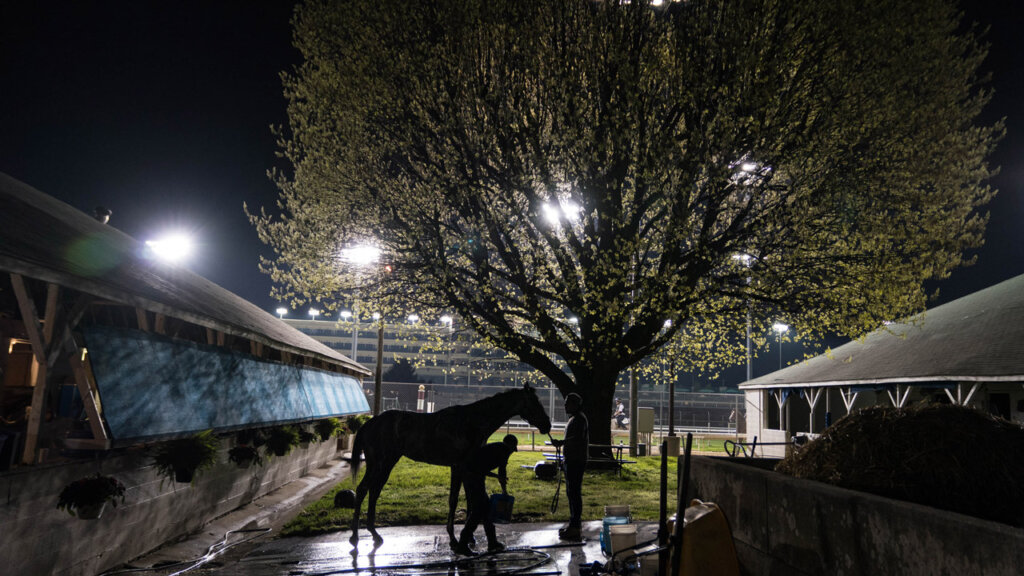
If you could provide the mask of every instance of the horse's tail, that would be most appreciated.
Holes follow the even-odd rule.
[[[364,437],[363,430],[365,426],[356,433],[353,444],[353,447],[350,455],[349,462],[351,470],[351,478],[355,484],[357,478],[362,459]]]

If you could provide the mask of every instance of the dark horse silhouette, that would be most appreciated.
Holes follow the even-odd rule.
[[[361,503],[368,492],[370,497],[367,509],[367,527],[376,545],[384,541],[374,527],[376,502],[393,468],[402,456],[421,462],[452,467],[454,471],[504,423],[512,416],[519,415],[543,434],[550,432],[550,421],[533,388],[527,385],[522,388],[508,390],[470,404],[452,406],[430,414],[395,410],[384,411],[364,424],[356,435],[352,453],[352,477],[357,478],[361,455],[365,455],[366,472],[357,489],[350,543],[357,545]],[[454,534],[449,518],[449,535]]]

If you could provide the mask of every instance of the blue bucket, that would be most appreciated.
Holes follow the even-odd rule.
[[[629,517],[612,516],[603,518],[603,523],[602,530],[600,534],[600,543],[602,551],[607,555],[611,555],[611,547],[610,526],[615,525],[620,525],[629,524]]]

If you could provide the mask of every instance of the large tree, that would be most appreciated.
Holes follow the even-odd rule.
[[[305,60],[284,78],[290,124],[281,132],[282,151],[293,169],[273,174],[282,189],[279,210],[252,215],[261,237],[275,252],[265,263],[283,300],[336,302],[351,299],[459,314],[461,324],[545,374],[562,391],[582,394],[595,442],[608,442],[612,390],[620,373],[678,337],[698,362],[744,330],[748,312],[757,327],[781,318],[805,335],[862,333],[925,306],[924,280],[946,277],[982,239],[992,170],[985,161],[1003,128],[975,122],[989,96],[976,73],[985,53],[973,28],[963,26],[952,0],[692,0],[656,8],[645,1],[537,0],[381,0],[377,2],[307,0],[294,16],[294,39]],[[343,258],[345,247],[368,242],[382,249],[388,272],[366,273]]]

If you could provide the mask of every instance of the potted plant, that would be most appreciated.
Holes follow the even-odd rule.
[[[247,445],[239,445],[229,449],[229,461],[236,464],[240,468],[248,468],[254,463],[259,466],[263,466],[263,460],[257,448]]]
[[[347,418],[346,425],[349,431],[353,434],[357,433],[361,426],[371,419],[371,415],[367,414],[358,414],[356,415],[352,415]]]
[[[266,441],[266,433],[261,429],[246,429],[239,432],[237,436],[237,442],[241,445],[250,445],[256,448],[262,447]]]
[[[321,441],[325,441],[343,431],[343,425],[339,419],[333,417],[320,420],[314,425],[314,429]]]
[[[196,472],[205,470],[215,465],[219,444],[219,440],[210,429],[190,437],[170,441],[157,445],[154,455],[154,463],[159,474],[176,482],[191,483]]]
[[[316,439],[316,435],[314,433],[310,432],[305,429],[300,427],[298,430],[299,446],[303,449],[308,449],[311,442],[312,442]]]
[[[95,476],[82,478],[73,482],[65,487],[60,494],[57,507],[81,519],[95,519],[100,517],[107,502],[111,502],[116,507],[118,499],[124,503],[125,488],[123,484],[113,477],[98,474]]]
[[[267,447],[277,456],[285,456],[295,446],[299,444],[299,434],[297,428],[293,426],[280,426],[272,430],[266,440]]]

